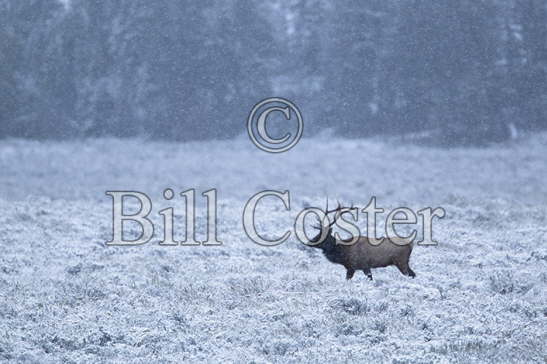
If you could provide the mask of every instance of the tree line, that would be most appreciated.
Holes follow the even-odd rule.
[[[184,0],[122,0],[116,1],[0,0],[0,137],[59,138],[111,136],[187,140],[232,137],[243,132],[247,113],[258,100],[276,95],[290,99],[300,106],[310,134],[328,127],[345,136],[426,134],[445,144],[480,143],[507,139],[516,130],[538,130],[547,127],[547,2],[540,0],[364,0],[295,0],[264,2],[253,0],[200,1]]]

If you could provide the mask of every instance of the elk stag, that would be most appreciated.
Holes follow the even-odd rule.
[[[376,245],[372,244],[367,236],[358,236],[354,243],[348,245],[353,239],[344,240],[336,239],[332,233],[332,226],[336,224],[338,219],[345,213],[350,212],[352,208],[342,208],[339,203],[337,208],[333,210],[328,210],[328,200],[327,207],[324,212],[327,218],[330,213],[335,212],[336,214],[332,222],[329,221],[328,226],[321,221],[319,227],[314,227],[321,232],[311,240],[309,246],[321,249],[324,255],[330,262],[343,265],[346,269],[346,280],[351,279],[356,271],[361,270],[372,280],[371,268],[376,268],[385,267],[393,265],[397,267],[401,273],[414,278],[416,275],[413,270],[409,267],[409,260],[412,250],[412,245],[396,238],[383,239],[381,243]],[[323,234],[324,228],[328,228],[328,232]]]

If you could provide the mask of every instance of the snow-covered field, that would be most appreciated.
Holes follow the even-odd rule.
[[[542,362],[546,360],[547,324],[547,135],[543,134],[484,149],[437,149],[384,141],[331,139],[326,136],[303,140],[290,152],[276,156],[259,151],[246,139],[183,144],[111,139],[58,142],[0,140],[0,362],[200,362],[381,362],[406,363],[457,362]],[[403,277],[394,267],[373,270],[374,281],[368,281],[362,273],[346,282],[344,268],[327,262],[318,250],[305,247],[292,236],[285,244],[271,248],[258,246],[245,236],[240,218],[246,201],[257,192],[267,189],[291,191],[290,213],[275,199],[260,206],[258,225],[260,232],[278,236],[291,227],[297,212],[305,206],[324,206],[325,199],[364,206],[374,194],[380,207],[444,207],[447,217],[434,222],[433,232],[440,245],[433,247],[415,247],[410,263],[418,278]],[[205,203],[201,193],[213,187],[218,189],[220,247],[158,247],[161,236],[140,247],[108,247],[103,243],[111,238],[111,201],[105,190],[134,190],[148,193],[154,201],[154,213],[167,206],[175,207],[178,238],[183,233],[184,209],[182,197],[166,203],[161,194],[167,186],[179,192],[195,187],[198,205],[197,238],[205,234]]]

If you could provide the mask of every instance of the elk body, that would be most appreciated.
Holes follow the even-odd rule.
[[[346,279],[351,279],[356,271],[362,270],[372,281],[371,268],[376,268],[385,267],[393,265],[397,267],[401,273],[414,278],[416,275],[409,266],[409,260],[412,250],[412,244],[403,244],[404,240],[402,239],[391,238],[391,240],[386,238],[378,245],[371,244],[369,238],[365,236],[359,236],[356,242],[350,245],[347,244],[352,240],[339,240],[334,237],[332,233],[332,226],[336,223],[336,219],[341,216],[341,208],[339,205],[338,209],[331,211],[325,210],[326,215],[331,212],[338,212],[333,222],[328,225],[328,232],[325,239],[320,242],[322,236],[321,232],[309,242],[311,247],[321,249],[325,256],[330,262],[343,265],[346,269]],[[326,228],[321,225],[321,229]]]

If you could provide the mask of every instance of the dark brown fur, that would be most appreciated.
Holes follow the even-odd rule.
[[[332,235],[332,228],[330,228],[326,237],[322,242],[318,243],[321,236],[319,233],[311,242],[313,247],[321,249],[328,260],[334,263],[343,265],[346,269],[346,279],[351,279],[356,271],[361,270],[372,280],[371,268],[376,268],[385,267],[393,265],[397,267],[401,273],[414,278],[416,275],[409,266],[409,260],[412,250],[412,244],[401,245],[396,244],[388,239],[384,239],[380,245],[372,245],[367,237],[361,236],[355,243],[348,245],[348,241],[338,240]],[[403,241],[393,239],[401,244]]]

